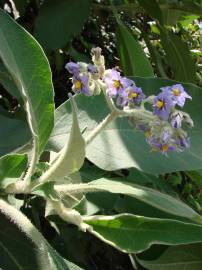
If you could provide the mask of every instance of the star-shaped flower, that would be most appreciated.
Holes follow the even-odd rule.
[[[78,63],[70,62],[66,64],[65,67],[68,71],[70,73],[74,75],[79,74],[79,64]]]
[[[174,103],[171,97],[172,96],[165,92],[162,92],[154,98],[153,105],[154,112],[153,113],[161,118],[161,119],[166,120],[168,119],[171,109],[175,104]]]
[[[123,94],[126,88],[133,84],[133,81],[129,79],[125,78],[127,77],[122,77],[119,72],[114,69],[111,69],[110,71],[109,69],[104,78],[104,80],[107,86],[107,92],[110,97],[115,97],[119,94]]]
[[[164,93],[171,95],[173,102],[181,107],[183,107],[185,103],[186,99],[192,99],[190,95],[185,91],[183,86],[180,84],[176,84],[172,86],[162,87],[161,89],[163,92]]]
[[[89,87],[89,79],[88,75],[75,75],[75,77],[74,75],[72,79],[73,85],[72,90],[76,93],[82,93],[88,96],[92,95],[91,94]]]

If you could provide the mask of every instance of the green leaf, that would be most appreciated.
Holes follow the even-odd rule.
[[[91,0],[79,0],[75,1],[67,0],[59,0],[61,1],[53,0],[45,0],[42,5],[40,9],[39,14],[36,20],[35,35],[38,40],[46,50],[52,50],[63,47],[76,35],[82,30],[82,28],[90,13],[90,8]]]
[[[54,186],[55,182],[50,182],[52,181],[41,184],[38,185],[32,189],[32,194],[35,194],[41,196],[45,198],[48,198],[53,200],[57,200],[59,199],[54,189]]]
[[[138,259],[138,262],[147,269],[150,270],[185,270],[183,269],[190,270],[201,270],[202,268],[202,257],[201,253],[202,245],[201,243],[200,244],[184,245],[182,246],[170,247],[167,249],[165,251],[158,259],[152,260],[146,260]]]
[[[18,149],[29,142],[31,138],[30,130],[25,122],[20,120],[8,118],[0,114],[0,118],[1,130],[4,132],[0,132],[0,156],[7,154],[11,152],[17,152],[17,151],[21,149]]]
[[[48,270],[52,269],[57,270],[83,270],[77,266],[72,263],[67,261],[60,256],[48,243],[43,237],[31,223],[22,213],[11,206],[8,206],[0,200],[0,208],[3,206],[4,207],[3,212],[1,208],[0,211],[0,217],[1,221],[0,226],[0,251],[1,257],[0,264],[0,268],[5,270],[9,270],[13,269],[18,270],[23,270],[27,269],[34,270]],[[16,220],[15,219],[14,215],[18,215],[17,222],[12,222]],[[9,217],[10,212],[11,210],[14,216]],[[35,239],[39,237],[40,235],[40,239]],[[20,220],[20,224],[18,223]]]
[[[175,79],[184,82],[195,82],[196,80],[196,68],[194,63],[191,57],[190,51],[187,44],[181,39],[176,35],[169,31],[164,28],[161,27],[161,42],[164,49],[166,53],[166,57],[168,62],[170,66],[174,72]]]
[[[134,167],[147,173],[156,174],[187,170],[197,170],[202,168],[202,120],[201,122],[202,108],[201,104],[202,96],[202,88],[189,84],[183,84],[185,88],[192,97],[192,101],[188,101],[183,110],[190,114],[194,122],[194,128],[187,131],[190,137],[191,147],[182,153],[171,153],[168,158],[159,153],[151,152],[142,133],[137,131],[129,124],[127,119],[118,119],[105,128],[105,130],[92,141],[86,148],[87,158],[97,166],[105,170],[113,171],[118,169]],[[79,113],[79,121],[81,130],[86,130],[83,134],[84,137],[96,127],[109,112],[103,96],[86,97],[81,95],[76,97]],[[58,151],[62,148],[66,141],[67,135],[70,131],[71,124],[70,105],[67,101],[56,110],[56,124],[51,136],[47,149]],[[176,82],[171,80],[152,78],[135,78],[136,85],[142,88],[145,94],[149,95],[159,93],[160,87],[176,84]],[[66,128],[66,123],[70,124]]]
[[[151,1],[143,0],[138,0],[138,2],[151,16],[159,21],[159,23],[163,24],[164,22],[162,13],[160,8],[156,0],[149,0]]]
[[[152,77],[154,76],[152,67],[141,46],[137,40],[135,38],[129,31],[125,25],[119,20],[118,19],[117,26],[117,46],[122,68],[123,68],[124,74],[127,76],[135,76],[148,77]]]
[[[53,126],[54,116],[53,89],[51,78],[51,73],[47,58],[45,56],[41,48],[31,35],[22,28],[8,15],[2,10],[0,10],[0,22],[1,26],[0,31],[0,57],[16,84],[24,100],[28,115],[28,120],[35,142],[35,152],[41,153],[47,141]]]
[[[5,188],[10,184],[16,181],[18,177],[20,177],[22,173],[26,170],[27,162],[27,155],[6,155],[8,156],[1,157],[0,160],[0,186],[4,188]]]
[[[81,133],[77,117],[76,106],[74,102],[73,98],[70,99],[72,111],[72,119],[73,121],[70,133],[69,139],[66,138],[66,143],[64,147],[52,163],[50,168],[42,177],[46,178],[48,174],[50,180],[60,180],[67,176],[76,172],[82,167],[85,157],[85,141]]]
[[[198,214],[191,208],[185,204],[181,201],[173,197],[168,195],[149,188],[134,184],[125,182],[118,180],[111,180],[104,178],[103,178],[90,182],[86,184],[77,184],[69,185],[70,190],[78,193],[81,192],[85,193],[99,191],[103,191],[127,195],[135,198],[156,208],[173,215],[184,217],[191,219],[195,219],[202,220],[199,214]]]
[[[174,220],[151,218],[144,217],[126,214],[120,214],[122,215],[110,216],[98,216],[87,218],[85,222],[93,227],[92,233],[103,241],[124,252],[133,253],[138,253],[143,251],[149,248],[153,244],[176,245],[182,244],[197,243],[202,242],[202,226],[197,225],[178,221]]]

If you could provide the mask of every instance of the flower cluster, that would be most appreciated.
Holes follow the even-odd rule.
[[[130,107],[139,106],[144,98],[146,97],[143,93],[141,88],[137,87],[133,81],[125,77],[122,77],[118,71],[114,69],[110,69],[105,72],[105,75],[103,79],[106,84],[107,89],[107,93],[110,97],[114,98],[118,98],[116,100],[116,104],[120,107],[124,107],[128,106]]]
[[[72,81],[73,85],[72,90],[76,93],[82,93],[87,96],[100,94],[101,90],[113,104],[115,102],[118,110],[123,110],[130,117],[130,121],[136,128],[144,133],[147,142],[151,147],[153,151],[158,151],[166,155],[169,152],[174,151],[181,152],[191,144],[186,132],[182,128],[182,123],[185,122],[189,127],[193,127],[193,122],[188,114],[176,108],[176,106],[183,107],[186,100],[191,98],[180,83],[170,86],[162,87],[160,93],[156,96],[152,96],[146,97],[141,88],[136,86],[133,80],[126,77],[121,76],[120,72],[115,68],[106,70],[104,57],[101,54],[101,48],[96,48],[92,50],[92,58],[93,64],[88,64],[81,62],[75,63],[70,61],[65,67],[72,75]],[[144,106],[145,103],[151,103],[153,111],[146,110]]]

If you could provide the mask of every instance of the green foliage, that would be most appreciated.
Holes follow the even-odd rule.
[[[135,38],[129,31],[125,25],[119,20],[118,19],[117,26],[117,47],[122,67],[125,75],[130,76],[152,77],[153,77],[153,71],[152,67],[147,58],[141,46]]]
[[[18,25],[2,10],[0,10],[0,22],[1,26],[0,31],[0,56],[5,65],[10,73],[24,100],[28,115],[28,120],[32,134],[36,142],[36,147],[38,152],[41,153],[47,141],[53,125],[53,113],[54,109],[53,98],[53,91],[51,78],[51,74],[48,62],[41,48],[33,38],[32,36],[28,34],[25,30]]]
[[[14,210],[12,218],[16,222],[11,222],[10,217],[3,215],[5,214],[0,213],[1,220],[0,229],[1,233],[0,244],[1,258],[3,258],[0,262],[0,267],[6,270],[13,269],[29,269],[33,270],[40,269],[49,270],[47,269],[68,270],[82,270],[81,268],[63,259],[46,241],[43,237],[25,217],[21,213],[16,210]],[[15,220],[15,214],[18,214],[21,219],[22,224],[18,224],[18,220]],[[4,212],[10,211],[11,210],[5,207]],[[40,236],[40,239],[35,238]]]
[[[21,176],[21,174],[25,171],[27,164],[27,155],[7,155],[0,158],[0,169],[1,167],[0,176],[0,184],[1,188],[5,188],[10,184],[18,180],[16,179]]]
[[[147,260],[149,261],[138,259],[138,262],[143,266],[150,270],[182,270],[186,267],[187,270],[200,270],[202,266],[201,252],[201,248],[202,248],[201,244],[194,244],[190,245],[186,245],[174,247],[169,247],[158,259],[154,260]]]
[[[43,2],[43,3],[36,21],[35,34],[37,39],[43,46],[47,50],[51,50],[61,48],[65,46],[72,38],[80,32],[82,28],[84,23],[87,19],[89,15],[90,9],[90,0],[79,0],[75,1],[67,0],[58,1],[54,0],[47,0]]]
[[[29,129],[27,125],[24,121],[10,118],[4,116],[0,114],[1,129],[5,132],[0,132],[0,156],[5,155],[15,150],[15,151],[24,145],[25,145],[30,141],[31,137],[31,135]]]
[[[86,221],[89,224],[93,226],[93,233],[104,241],[119,249],[124,252],[133,253],[138,253],[150,247],[150,245],[154,244],[175,245],[192,243],[196,243],[201,241],[202,226],[195,225],[193,224],[180,222],[175,220],[157,219],[125,214],[121,215],[104,217],[106,216],[99,216]]]
[[[200,215],[199,215],[180,201],[172,197],[146,187],[140,186],[126,182],[118,180],[111,180],[103,178],[90,182],[86,186],[85,183],[83,188],[81,184],[75,187],[76,189],[80,189],[87,192],[102,191],[108,191],[112,193],[117,193],[122,194],[133,197],[137,199],[163,211],[174,215],[188,218],[192,219],[199,218],[200,220]]]
[[[170,65],[175,73],[175,79],[180,81],[187,82],[195,82],[196,80],[196,75],[195,64],[194,64],[190,54],[189,49],[186,43],[185,43],[177,36],[171,32],[166,30],[166,29],[161,28],[161,37],[162,45],[166,53],[168,61]]]

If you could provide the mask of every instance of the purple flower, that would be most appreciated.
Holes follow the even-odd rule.
[[[147,140],[150,145],[154,151],[159,151],[163,154],[167,155],[168,152],[176,150],[176,143],[175,145],[173,138],[172,140],[171,134],[167,131],[163,131],[160,136],[159,138],[152,138],[152,137]]]
[[[70,62],[66,64],[65,67],[68,71],[70,73],[74,75],[77,74],[79,74],[79,64],[78,63]]]
[[[87,69],[87,71],[93,74],[98,73],[98,70],[96,66],[92,64],[88,64]]]
[[[121,77],[119,72],[114,69],[111,69],[107,75],[105,75],[104,80],[107,86],[107,92],[110,97],[116,97],[118,93],[119,94],[123,94],[123,93],[127,87],[128,87],[135,83],[131,80],[130,80],[125,77]]]
[[[186,148],[189,148],[190,146],[190,138],[188,137],[180,137],[176,140],[176,144],[179,146],[181,151],[182,151]]]
[[[127,105],[128,103],[128,96],[126,92],[124,91],[119,95],[118,96],[116,102],[117,105],[121,107],[123,107]]]
[[[168,119],[170,112],[172,106],[173,108],[174,104],[170,95],[169,95],[165,92],[163,92],[154,98],[153,104],[154,114],[159,116],[161,119],[166,120]]]
[[[171,118],[171,126],[174,128],[180,128],[182,123],[182,121],[183,119],[181,114],[179,113],[178,113],[172,117]]]
[[[192,99],[191,96],[188,95],[187,92],[186,92],[181,84],[176,84],[172,86],[163,87],[160,89],[164,92],[162,93],[170,94],[171,94],[171,95],[173,102],[181,107],[183,107],[185,103],[186,99]]]
[[[127,89],[128,97],[128,102],[130,103],[134,103],[135,105],[139,105],[145,97],[144,93],[143,93],[141,88],[137,87],[135,86],[136,85],[132,86]]]
[[[83,76],[78,75],[74,75],[74,77],[72,79],[73,85],[72,90],[76,93],[82,93],[88,96],[90,96],[91,95],[89,87],[89,77],[86,75],[81,75]]]

